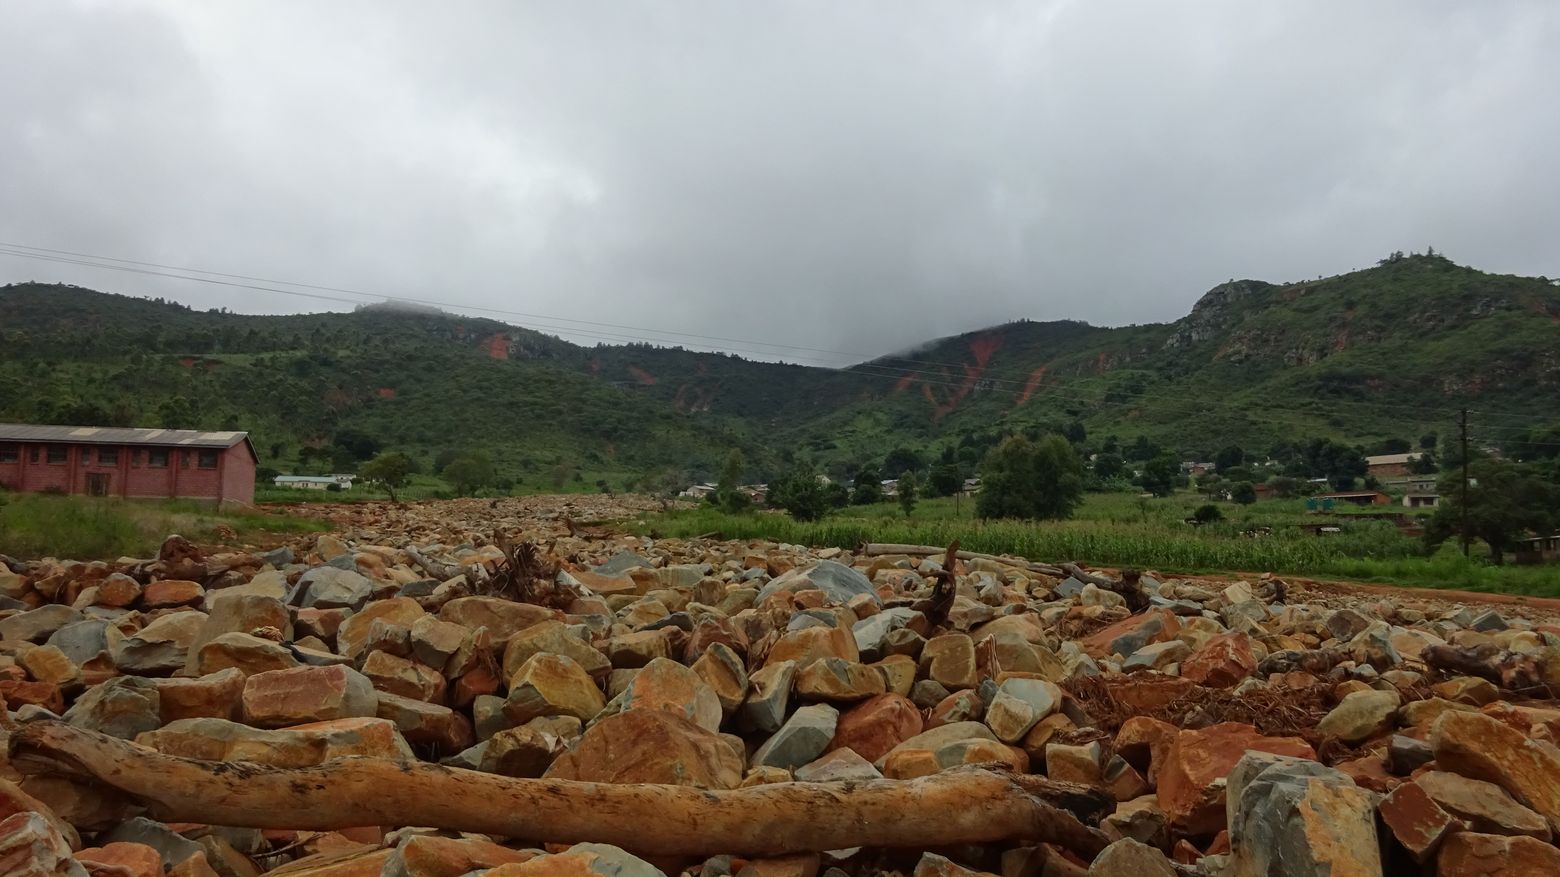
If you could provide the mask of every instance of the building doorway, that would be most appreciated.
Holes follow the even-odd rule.
[[[110,474],[106,473],[89,473],[87,476],[87,492],[89,496],[105,497],[109,494]]]

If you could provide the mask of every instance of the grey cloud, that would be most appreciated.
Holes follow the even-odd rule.
[[[1020,317],[1117,324],[1175,319],[1208,287],[1231,277],[1295,279],[1365,266],[1390,250],[1435,246],[1460,261],[1501,272],[1556,274],[1552,243],[1560,229],[1560,115],[1552,112],[1554,82],[1560,82],[1560,10],[1541,0],[1497,4],[1421,3],[897,2],[247,3],[11,1],[1,13],[0,101],[0,239],[543,314],[875,355],[938,335]],[[0,277],[54,279],[249,311],[320,309],[328,303],[0,257]]]

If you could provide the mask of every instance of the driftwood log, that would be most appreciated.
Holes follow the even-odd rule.
[[[1003,557],[998,555],[960,550],[956,555],[958,559],[965,560],[982,559],[1012,567],[1057,577],[1065,576],[1065,572],[1058,567],[1017,558]],[[867,556],[878,556],[900,554],[915,556],[927,556],[945,553],[946,548],[937,546],[890,543],[866,543],[861,552]]]
[[[26,774],[63,776],[107,785],[141,804],[157,819],[233,826],[325,830],[367,825],[413,825],[483,833],[531,843],[606,842],[648,856],[703,856],[720,853],[771,855],[858,847],[930,847],[1018,840],[1055,843],[1090,859],[1106,845],[1105,835],[1079,821],[1069,807],[1094,820],[1105,808],[1096,790],[983,767],[959,768],[911,781],[881,780],[856,783],[783,783],[726,791],[708,791],[678,786],[511,778],[429,764],[353,757],[301,769],[274,768],[243,762],[207,762],[165,755],[116,738],[47,720],[19,727],[11,736],[12,764]]]

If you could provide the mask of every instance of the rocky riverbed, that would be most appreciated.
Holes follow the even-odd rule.
[[[1054,558],[949,557],[937,546],[848,551],[754,542],[649,539],[613,533],[605,523],[658,507],[649,499],[586,496],[299,508],[334,519],[336,531],[263,552],[209,551],[170,536],[157,557],[103,562],[0,558],[0,684],[10,759],[0,766],[0,874],[183,877],[602,874],[794,877],[871,875],[1307,875],[1560,873],[1560,706],[1560,627],[1543,607],[1461,603],[1436,594],[1366,594],[1263,577],[1212,580],[1081,569]],[[580,795],[583,835],[558,836],[517,812],[509,835],[460,823],[467,801],[413,800],[418,820],[326,826],[314,811],[278,809],[262,790],[266,776],[322,778],[295,799],[364,812],[340,765],[400,765],[407,788],[472,775],[408,770],[419,762],[494,777],[561,780],[547,794]],[[907,827],[936,788],[993,772],[1043,797],[1044,824],[990,836],[1005,800],[980,797],[909,838],[855,810],[870,793],[903,801]],[[663,811],[590,813],[595,784],[662,784],[710,791],[736,824],[692,823],[675,795]],[[248,777],[219,801],[171,771],[188,763],[208,777]],[[824,849],[778,827],[814,819],[820,838],[883,838]],[[239,825],[200,822],[201,803],[243,816]],[[761,796],[740,791],[784,784],[813,797]],[[730,848],[703,849],[699,832],[733,832]],[[166,784],[129,777],[138,769],[169,772]],[[86,752],[111,752],[121,775]],[[69,740],[96,746],[66,758]]]

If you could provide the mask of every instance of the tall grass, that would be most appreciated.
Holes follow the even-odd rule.
[[[678,538],[714,533],[733,539],[763,539],[807,545],[849,548],[868,542],[944,545],[957,538],[966,550],[1016,555],[1047,562],[1074,561],[1102,565],[1150,568],[1170,573],[1261,572],[1436,587],[1560,596],[1560,567],[1495,567],[1448,550],[1426,557],[1419,541],[1402,535],[1387,521],[1351,520],[1342,533],[1314,535],[1297,527],[1277,528],[1269,535],[1247,537],[1240,522],[1193,527],[1173,516],[1154,514],[1145,520],[1080,519],[1048,522],[988,521],[947,517],[906,518],[875,513],[880,507],[871,507],[872,514],[858,515],[854,508],[817,522],[800,522],[778,513],[724,514],[710,507],[650,517],[635,526],[640,530]]]
[[[274,539],[277,534],[329,530],[329,524],[315,519],[283,516],[253,511],[219,511],[210,504],[190,501],[128,500],[56,495],[0,493],[0,553],[24,558],[50,556],[80,560],[113,559],[122,556],[151,556],[167,535],[175,532],[197,541],[217,541],[221,527],[232,531],[240,542]]]

